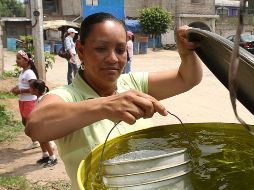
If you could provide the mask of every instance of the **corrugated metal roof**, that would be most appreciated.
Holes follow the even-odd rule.
[[[50,21],[43,21],[43,28],[46,29],[57,29],[63,26],[68,26],[78,28],[80,27],[80,24],[75,22],[63,20],[54,20]]]
[[[69,21],[63,20],[53,20],[51,21],[43,21],[43,29],[57,29],[63,26],[68,26],[76,28],[79,28],[80,26],[80,24],[76,22]],[[31,21],[31,19],[24,17],[2,17],[0,20],[4,22],[20,22],[29,21],[27,22]]]

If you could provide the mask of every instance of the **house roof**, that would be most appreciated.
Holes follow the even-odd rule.
[[[240,5],[240,1],[239,0],[235,1],[237,0],[234,1],[230,0],[215,0],[215,5],[218,6],[224,6],[239,7]]]
[[[0,20],[4,22],[18,22],[31,21],[31,19],[30,18],[22,17],[1,17]]]
[[[63,26],[68,26],[76,28],[79,28],[80,26],[80,24],[76,22],[69,21],[63,20],[54,20],[50,21],[43,21],[43,27],[45,30],[48,29],[58,29],[62,27]]]
[[[80,24],[76,22],[69,21],[63,20],[55,20],[51,21],[43,21],[43,28],[44,30],[51,29],[56,29],[56,30],[64,26],[74,27],[75,28],[79,28],[80,26]],[[2,17],[0,20],[4,22],[30,22],[31,20],[31,19],[24,17]]]

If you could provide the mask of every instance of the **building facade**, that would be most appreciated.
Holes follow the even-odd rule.
[[[99,0],[83,0],[83,17],[85,17],[94,13],[101,12],[108,12],[112,14],[118,18],[119,19],[123,20],[125,19],[124,10],[124,0]]]
[[[216,14],[220,16],[219,17],[216,22],[216,33],[224,37],[227,37],[231,35],[236,33],[239,18],[238,17],[240,2],[239,0],[215,0],[215,6]],[[248,1],[249,4],[247,4],[246,11],[247,14],[244,15],[244,24],[243,33],[249,33],[253,35],[254,33],[254,24],[253,26],[254,21],[254,17],[252,13],[252,10],[251,1]]]

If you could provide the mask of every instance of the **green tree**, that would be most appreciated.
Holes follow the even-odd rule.
[[[254,14],[254,0],[248,0],[248,13],[250,14]]]
[[[17,0],[0,0],[0,17],[14,17],[12,16],[20,17],[24,17],[25,15],[25,8],[24,4],[20,2]]]
[[[141,27],[143,33],[152,35],[153,39],[153,49],[155,49],[155,37],[165,33],[171,28],[172,24],[172,18],[171,13],[167,11],[160,7],[157,6],[153,7],[145,8],[139,11],[139,19]]]

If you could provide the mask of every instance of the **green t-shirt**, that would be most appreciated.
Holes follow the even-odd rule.
[[[72,190],[77,190],[79,189],[77,181],[77,170],[81,160],[85,158],[97,145],[104,143],[106,137],[110,130],[115,124],[111,121],[106,119],[94,123],[89,126],[85,127],[74,132],[60,139],[56,140],[56,143],[58,148],[58,152],[65,165],[66,172],[70,178],[72,185]],[[57,95],[67,102],[77,102],[88,99],[92,98],[96,98],[100,97],[82,78],[79,74],[77,74],[71,85],[60,87],[56,89],[49,92],[49,94],[53,94]],[[120,93],[133,89],[146,93],[148,92],[148,73],[142,72],[134,73],[124,74],[119,77],[117,85],[117,92]],[[120,122],[116,128],[110,133],[109,139],[134,131],[150,127],[152,126],[152,122],[147,119],[140,119],[133,125],[129,125],[124,122]]]

